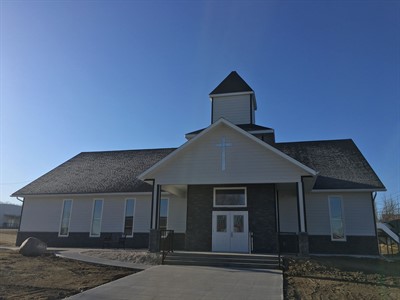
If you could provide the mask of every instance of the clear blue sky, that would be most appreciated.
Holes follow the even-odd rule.
[[[8,195],[82,151],[178,147],[185,141],[183,134],[210,125],[210,103],[208,95],[232,70],[236,70],[256,92],[258,104],[257,124],[275,128],[277,141],[297,141],[352,138],[385,184],[390,194],[400,197],[400,1],[117,1],[6,1],[1,2],[0,72],[1,122],[1,200],[19,203]]]

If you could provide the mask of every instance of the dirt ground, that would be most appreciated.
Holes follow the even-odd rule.
[[[291,258],[285,258],[286,269],[284,272],[284,289],[285,299],[400,299],[400,260],[389,262],[381,259],[377,259],[338,257],[314,257],[309,259]]]
[[[53,254],[49,254],[39,257],[25,257],[21,255],[16,251],[0,249],[0,299],[62,299],[80,292],[134,273],[134,270],[122,268],[96,265],[57,257]],[[0,246],[15,246],[16,230],[4,229],[0,229]]]
[[[335,257],[313,257],[308,259],[292,258],[285,258],[284,285],[284,293],[285,299],[400,299],[400,255],[393,263],[379,259]],[[132,274],[132,270],[105,266],[101,266],[55,257],[51,255],[34,258],[27,258],[20,255],[15,251],[5,250],[0,250],[0,300],[5,299],[60,299],[127,275]],[[116,250],[112,249],[102,250],[87,249],[83,254],[94,256],[139,263],[158,264],[159,257],[148,256],[147,261],[142,258],[145,254],[132,250]],[[16,230],[0,230],[0,246],[15,246]]]
[[[25,257],[21,255],[16,251],[0,249],[0,299],[59,299],[76,294],[80,292],[134,273],[134,271],[129,269],[105,266],[101,266],[57,257],[50,254],[39,257]]]

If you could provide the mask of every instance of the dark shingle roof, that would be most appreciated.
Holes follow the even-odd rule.
[[[237,125],[234,125],[248,132],[267,130],[274,130],[271,128],[262,126],[254,124],[241,124]],[[201,132],[207,128],[203,128],[186,134],[186,135],[197,134]]]
[[[240,77],[236,71],[232,71],[209,95],[220,94],[232,93],[241,92],[253,92],[253,91],[249,85]]]
[[[14,196],[50,194],[101,193],[136,192],[146,192],[152,190],[151,185],[137,179],[137,176],[173,151],[174,147],[165,149],[136,150],[120,151],[94,152],[83,152],[62,164],[11,195]]]
[[[123,151],[91,152],[81,153],[14,193],[12,196],[18,196],[52,194],[116,193],[127,192],[148,192],[152,190],[150,185],[137,179],[138,175],[142,173],[163,158],[176,149],[174,147],[164,149],[133,150]],[[384,186],[352,140],[332,140],[328,141],[294,142],[290,143],[276,143],[275,147],[305,165],[319,172],[314,189],[384,189]]]
[[[345,140],[338,140],[316,141],[305,142],[279,143],[275,145],[278,149],[307,166],[319,172],[314,188],[315,189],[384,189],[384,186],[367,161],[361,153],[355,144],[350,138]]]

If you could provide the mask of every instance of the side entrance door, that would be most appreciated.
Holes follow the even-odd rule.
[[[248,211],[213,211],[212,222],[212,252],[237,252],[248,253],[249,248],[248,233]]]

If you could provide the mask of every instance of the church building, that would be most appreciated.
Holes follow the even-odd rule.
[[[14,197],[24,197],[23,210],[17,240],[18,246],[30,235],[39,238],[50,246],[65,247],[102,247],[106,236],[124,236],[127,248],[151,248],[153,236],[165,229],[174,230],[174,246],[175,250],[219,252],[254,253],[346,254],[379,255],[374,205],[375,193],[386,189],[352,139],[299,142],[276,142],[274,129],[256,124],[256,112],[258,104],[254,90],[235,72],[231,72],[210,94],[211,106],[211,123],[208,127],[185,134],[187,142],[177,148],[94,152],[82,152],[14,193]]]

